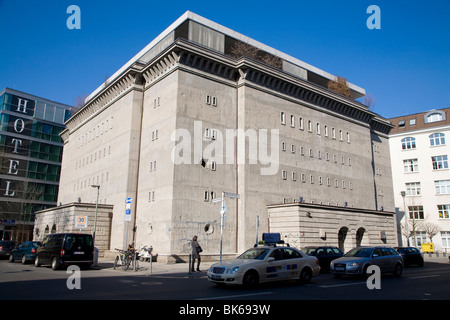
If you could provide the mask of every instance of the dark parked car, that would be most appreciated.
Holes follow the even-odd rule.
[[[0,257],[9,257],[9,256],[11,252],[14,248],[15,246],[15,242],[13,241],[7,241],[3,240],[1,241],[0,242]]]
[[[402,256],[404,261],[404,265],[417,265],[421,267],[424,265],[424,259],[421,253],[417,248],[413,247],[395,247],[396,251],[400,253]]]
[[[12,251],[10,255],[9,260],[10,262],[14,262],[17,260],[19,260],[24,264],[35,260],[36,252],[37,249],[41,242],[35,241],[26,241],[21,244],[14,249]]]
[[[76,265],[89,268],[93,263],[94,251],[92,235],[88,234],[64,233],[56,234],[47,235],[42,242],[42,243],[38,248],[36,253],[35,264],[36,267],[47,264],[51,264],[52,269],[55,270],[63,266]]]
[[[300,250],[303,252],[311,256],[315,256],[319,260],[319,264],[321,268],[321,271],[330,271],[330,264],[332,260],[342,257],[344,254],[340,249],[336,247],[326,246],[308,246]]]

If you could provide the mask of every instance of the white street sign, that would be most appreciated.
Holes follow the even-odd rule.
[[[223,192],[224,197],[239,199],[240,197],[240,195],[235,193]]]
[[[124,217],[124,221],[128,221],[127,222],[131,221],[131,211],[130,209],[126,209],[125,215]]]
[[[80,215],[75,217],[75,228],[81,229],[82,228],[87,228],[88,222],[88,216]]]

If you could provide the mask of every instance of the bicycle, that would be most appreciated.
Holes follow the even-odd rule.
[[[114,261],[114,267],[112,268],[116,269],[116,267],[121,266],[125,270],[127,270],[129,265],[126,262],[126,252],[125,250],[117,249],[117,248],[114,250],[118,251],[117,255]]]
[[[137,258],[137,254],[134,249],[125,250],[117,249],[118,248],[114,249],[119,252],[118,253],[115,259],[114,264],[114,269],[119,266],[122,266],[122,269],[126,271],[126,270],[130,269],[129,268],[131,264],[136,272],[139,268],[139,262]]]

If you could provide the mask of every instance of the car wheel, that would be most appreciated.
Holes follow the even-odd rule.
[[[243,281],[243,285],[246,287],[252,287],[256,286],[259,282],[259,277],[256,271],[248,271],[244,276]]]
[[[59,267],[59,265],[57,257],[55,257],[52,259],[51,268],[52,266],[52,270],[57,270]]]
[[[424,265],[424,261],[425,260],[421,259],[418,264],[419,267],[423,267]]]
[[[9,257],[9,262],[12,262],[10,263],[14,262],[14,258],[12,252]]]
[[[38,255],[36,255],[35,260],[35,267],[40,267],[41,266],[40,259]]]
[[[401,277],[403,268],[401,264],[399,263],[397,263],[394,268],[394,272],[393,273],[395,277]]]
[[[26,264],[27,262],[26,256],[24,255],[23,255],[21,260],[22,264]]]
[[[363,269],[362,276],[365,280],[366,279],[372,274],[368,274],[368,269],[370,265],[368,264],[369,265],[365,265]]]
[[[306,268],[305,268],[301,271],[300,276],[300,282],[303,283],[310,283],[312,279],[312,273],[310,269]]]

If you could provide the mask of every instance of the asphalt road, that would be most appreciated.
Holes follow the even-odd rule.
[[[330,274],[319,274],[310,284],[302,285],[294,281],[260,285],[256,288],[248,289],[237,287],[219,287],[209,282],[205,272],[191,274],[178,268],[172,272],[156,273],[150,275],[146,272],[139,272],[116,270],[110,268],[82,270],[78,274],[64,270],[53,271],[48,267],[37,268],[32,264],[11,263],[6,260],[0,260],[0,299],[15,300],[82,299],[86,300],[97,299],[106,299],[191,300],[205,301],[210,300],[363,300],[379,299],[384,300],[418,300],[429,299],[433,300],[450,299],[450,264],[446,261],[427,261],[423,268],[413,266],[405,268],[401,278],[396,278],[389,274],[382,275],[380,281],[381,288],[370,290],[363,279],[345,277],[337,279]],[[148,264],[140,265],[144,271]]]
[[[142,270],[138,272],[118,270],[107,268],[85,270],[75,273],[64,270],[53,271],[48,267],[37,268],[32,264],[11,263],[6,260],[0,260],[0,300],[12,300],[13,309],[20,310],[19,304],[24,300],[31,300],[40,309],[54,306],[54,300],[70,301],[71,308],[79,311],[81,305],[86,307],[86,303],[76,304],[81,300],[89,300],[92,305],[98,306],[114,315],[115,311],[123,308],[123,304],[118,305],[113,301],[124,300],[139,300],[133,303],[136,308],[145,307],[149,314],[155,310],[164,310],[170,319],[179,318],[221,318],[228,319],[266,316],[272,318],[291,315],[293,309],[314,309],[321,314],[334,314],[336,308],[343,309],[354,307],[354,302],[358,300],[358,306],[368,304],[367,308],[381,305],[376,301],[393,301],[395,306],[399,306],[400,300],[407,301],[411,307],[410,300],[448,300],[450,296],[450,265],[447,260],[427,261],[424,267],[406,267],[401,278],[396,278],[389,274],[380,276],[380,289],[369,289],[366,280],[355,278],[335,278],[330,274],[320,274],[309,284],[303,285],[293,281],[268,284],[264,284],[252,289],[246,289],[239,287],[219,287],[209,282],[204,272],[190,274],[181,266],[148,274],[148,264],[141,264]],[[439,313],[445,306],[434,308]],[[109,306],[102,306],[104,300]],[[408,308],[409,312],[415,310]]]

